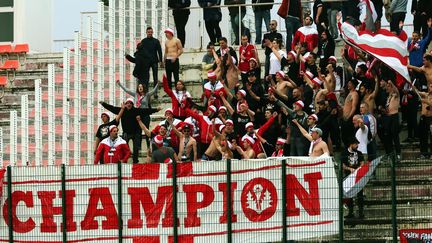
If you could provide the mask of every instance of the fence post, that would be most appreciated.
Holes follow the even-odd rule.
[[[396,185],[396,169],[395,171],[396,163],[396,154],[393,153],[391,156],[391,189],[392,209],[392,234],[393,242],[397,242],[397,204]]]
[[[120,162],[117,163],[118,173],[118,215],[118,223],[119,243],[122,243],[123,233],[123,229],[122,210],[122,163]]]
[[[177,195],[177,162],[175,161],[173,161],[172,166],[172,184],[173,204],[173,242],[176,243],[178,242],[178,231],[177,218],[178,214],[177,207],[177,200],[178,202]]]
[[[227,178],[226,176],[227,190],[227,236],[227,241],[228,243],[232,243],[232,217],[231,219],[233,209],[232,208],[231,185],[231,159],[227,159],[226,162],[226,172]]]
[[[338,183],[339,189],[338,187],[339,203],[339,242],[342,243],[344,242],[344,224],[343,205],[343,178],[342,161],[340,160],[338,164],[338,175],[337,177]]]
[[[287,242],[287,209],[286,207],[287,203],[286,192],[287,188],[286,177],[286,160],[284,159],[280,162],[282,162],[281,167],[281,172],[282,192],[282,235],[282,241],[283,243]]]
[[[14,242],[13,235],[13,225],[12,206],[12,175],[11,166],[8,166],[7,169],[7,179],[8,187],[7,191],[8,199],[8,213],[9,231],[9,242],[13,243]]]
[[[62,238],[64,243],[68,242],[67,241],[67,229],[66,206],[67,208],[66,199],[66,181],[65,168],[65,164],[62,164],[61,167],[61,178],[62,204],[62,226],[63,224],[62,231]]]

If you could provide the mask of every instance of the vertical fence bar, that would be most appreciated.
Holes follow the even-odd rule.
[[[80,123],[81,109],[81,32],[75,32],[75,43],[74,66],[74,118],[73,122],[74,132],[74,163],[80,164],[81,150],[80,146],[81,138],[81,127]]]
[[[8,213],[8,222],[9,228],[8,226],[9,232],[9,242],[13,243],[14,242],[13,235],[14,237],[13,230],[13,223],[12,204],[12,175],[11,166],[8,166],[7,169],[7,187],[8,185],[7,193],[8,199],[7,197],[8,209],[7,207]]]
[[[114,104],[115,98],[115,86],[114,88],[115,80],[115,49],[116,51],[115,42],[115,9],[115,1],[113,0],[109,0],[109,54],[109,75],[108,73],[109,81],[109,103],[113,105],[116,105]]]
[[[282,192],[282,238],[282,242],[287,242],[287,207],[286,209],[287,201],[286,192],[287,188],[286,177],[286,161],[284,158],[281,162],[281,172]]]
[[[227,241],[228,243],[232,243],[232,214],[233,210],[232,205],[231,186],[232,185],[231,180],[231,161],[232,160],[228,159],[226,161],[226,170],[227,174],[226,178],[227,188],[227,233]]]
[[[98,39],[97,66],[97,72],[98,76],[97,81],[97,97],[98,101],[103,101],[104,99],[103,89],[104,87],[104,73],[105,75],[104,66],[105,68],[104,61],[104,43],[105,45],[104,36],[105,31],[104,26],[105,26],[104,13],[104,4],[103,2],[99,2],[98,11],[99,33]],[[98,114],[99,114],[103,111],[103,107],[101,106],[97,106],[99,111]]]
[[[17,163],[17,111],[13,110],[15,111],[10,111],[10,164],[15,166]]]
[[[397,242],[397,206],[396,177],[396,154],[393,153],[390,157],[391,157],[391,186],[392,212],[392,234],[393,242]]]
[[[22,95],[21,98],[21,150],[22,148],[21,156],[21,160],[23,165],[28,165],[29,157],[29,141],[28,128],[29,112],[28,95]]]
[[[93,38],[93,19],[90,15],[87,18],[87,43],[88,41],[87,50],[87,80],[86,84],[87,90],[87,103],[86,101],[87,109],[87,159],[86,164],[93,164],[93,158],[94,154],[92,150],[94,141],[94,107],[93,103],[94,99],[94,66],[93,61],[94,57]]]
[[[173,233],[174,243],[177,243],[178,241],[178,225],[177,223],[178,211],[177,202],[178,204],[177,193],[177,163],[175,160],[172,164],[172,183],[173,203]]]
[[[118,23],[119,29],[119,57],[121,57],[121,55],[125,53],[125,36],[126,24],[125,17],[126,19],[125,12],[125,1],[123,0],[119,0],[119,6],[118,10],[119,14],[119,25]],[[126,83],[125,74],[125,58],[118,58],[119,64],[119,81],[127,87]],[[120,92],[120,101],[124,101],[125,99],[125,92]]]
[[[34,120],[35,136],[35,165],[39,167],[42,163],[42,116],[41,112],[42,108],[42,94],[41,83],[41,79],[37,79],[36,81],[35,79],[35,116]]]
[[[341,160],[337,163],[338,167],[338,186],[339,206],[339,242],[342,243],[344,242],[344,225],[343,206],[343,170],[342,163],[343,163]]]
[[[3,138],[3,129],[4,128],[0,127],[0,167],[4,167],[4,158],[3,160],[4,153]]]
[[[123,229],[122,210],[122,168],[122,163],[120,162],[117,163],[118,173],[118,196],[118,225],[119,243],[122,243],[123,233]]]
[[[48,115],[48,165],[54,165],[55,163],[55,73],[54,64],[48,64],[48,107],[47,111]]]
[[[69,164],[69,150],[70,120],[70,112],[69,114],[70,106],[70,72],[71,68],[70,59],[70,48],[63,48],[63,81],[62,83],[63,87],[62,107],[63,105],[62,124],[62,164]]]
[[[67,241],[67,222],[66,207],[68,206],[66,203],[66,177],[65,164],[62,164],[61,167],[61,182],[62,202],[62,226],[63,224],[62,231],[62,239],[63,243],[66,243]]]

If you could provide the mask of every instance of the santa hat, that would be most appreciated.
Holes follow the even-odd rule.
[[[171,33],[169,34],[174,35],[174,30],[170,28],[168,28],[163,32],[166,33]]]
[[[252,58],[249,59],[249,63],[251,61],[255,61],[253,62],[258,63],[256,59],[252,57]]]
[[[294,59],[297,58],[297,53],[295,51],[292,51],[288,52],[288,55],[291,55]]]
[[[312,79],[312,82],[318,85],[319,86],[321,86],[323,82],[322,80],[317,77],[316,77]]]
[[[238,90],[238,92],[239,93],[244,97],[246,96],[246,91],[242,89]]]
[[[304,102],[300,100],[297,101],[293,104],[300,106],[302,108],[304,108]]]
[[[215,112],[217,111],[216,107],[212,105],[211,104],[208,108],[210,111]]]
[[[245,126],[245,129],[247,129],[251,127],[253,128],[254,126],[252,122],[248,122]]]
[[[281,145],[282,143],[282,145],[285,144],[286,140],[281,138],[278,138],[276,144],[277,144]]]
[[[214,71],[210,71],[207,73],[207,77],[210,79],[212,78],[216,79],[216,73]]]
[[[111,125],[109,128],[109,132],[113,132],[111,131],[116,128],[118,127],[115,125]]]
[[[276,72],[276,75],[278,75],[283,78],[285,77],[285,73],[284,72],[280,70],[281,71]]]
[[[248,141],[252,146],[255,142],[255,141],[251,136],[247,135],[245,135],[245,137],[244,135],[242,139],[243,143],[244,141]]]
[[[224,110],[227,111],[227,108],[224,106],[220,106],[219,108],[219,112],[220,110]]]
[[[225,121],[225,124],[228,125],[229,124],[230,125],[234,125],[233,121],[230,119],[229,119]]]
[[[107,112],[103,112],[102,114],[101,112],[101,117],[104,115],[108,117],[109,120],[110,118],[110,117],[108,113]]]
[[[219,132],[222,133],[224,128],[227,127],[225,125],[221,125],[219,128]]]
[[[163,144],[163,137],[160,135],[158,135],[154,137],[154,143],[159,146],[162,146]]]
[[[165,113],[169,112],[173,114],[173,110],[170,108],[168,108],[166,109],[164,114],[167,114]]]
[[[330,56],[328,59],[328,61],[333,60],[335,62],[337,62],[337,58],[334,56]]]
[[[315,120],[316,121],[318,121],[318,118],[316,114],[311,114],[311,116],[310,114],[308,118],[311,118]]]
[[[313,73],[309,72],[311,71],[307,71],[304,73],[311,81],[314,77]]]
[[[309,57],[310,55],[310,52],[306,52],[303,56],[303,57],[306,61]]]
[[[132,102],[130,103],[134,104],[134,99],[129,97],[129,98],[126,99],[125,104],[129,102]]]

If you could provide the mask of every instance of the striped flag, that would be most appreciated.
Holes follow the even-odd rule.
[[[380,163],[382,156],[378,158],[368,162],[363,165],[355,170],[355,171],[345,178],[343,182],[343,190],[344,198],[352,198],[365,187],[370,178],[378,164]]]
[[[362,31],[358,32],[355,27],[345,22],[340,25],[341,35],[345,42],[362,50],[372,55],[384,63],[389,67],[399,74],[406,80],[410,82],[410,78],[407,66],[408,64],[408,57],[407,42],[408,38],[407,34],[402,30],[399,36],[398,36],[385,29],[380,29],[373,33],[369,31]]]

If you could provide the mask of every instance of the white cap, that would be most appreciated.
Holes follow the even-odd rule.
[[[299,100],[294,103],[294,104],[299,106],[303,108],[304,108],[304,102],[300,100]]]
[[[168,29],[165,29],[164,33],[171,33],[169,34],[174,35],[174,30],[170,28],[166,28]]]
[[[255,143],[255,140],[251,137],[248,135],[246,135],[242,137],[242,141],[245,142],[243,141],[248,141],[251,145]]]
[[[247,128],[252,127],[253,129],[254,126],[252,122],[248,122],[245,126],[245,129],[249,129]]]

